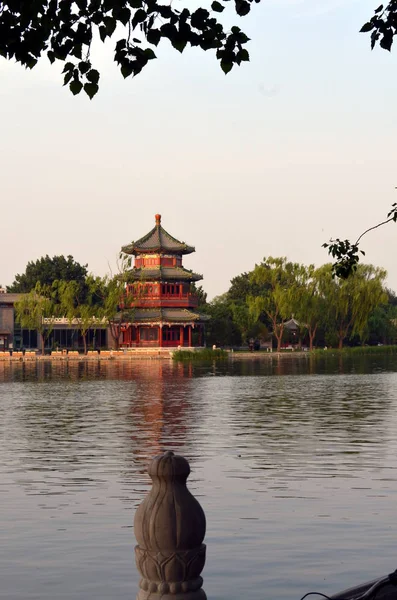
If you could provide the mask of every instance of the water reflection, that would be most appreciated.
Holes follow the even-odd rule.
[[[148,458],[168,448],[187,456],[194,467],[190,484],[206,510],[208,525],[208,562],[205,572],[205,588],[210,599],[263,598],[262,589],[278,600],[300,597],[310,586],[331,592],[395,567],[389,562],[397,535],[394,514],[396,488],[397,417],[397,360],[393,357],[359,357],[342,362],[332,355],[314,361],[312,357],[239,361],[209,365],[176,364],[168,361],[0,363],[0,447],[2,455],[0,490],[3,501],[0,522],[6,543],[0,547],[2,587],[0,597],[9,600],[37,598],[132,598],[138,582],[132,559],[132,511],[149,487],[145,470]]]

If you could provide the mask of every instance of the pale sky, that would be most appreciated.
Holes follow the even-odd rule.
[[[213,54],[187,48],[181,56],[165,40],[156,51],[158,57],[135,79],[124,80],[112,61],[112,45],[94,47],[91,58],[102,74],[100,92],[91,102],[85,94],[74,98],[62,84],[61,63],[50,66],[46,58],[31,73],[0,58],[0,85],[1,250],[0,284],[7,286],[28,262],[44,255],[71,254],[95,273],[103,275],[114,265],[121,246],[146,234],[154,225],[154,213],[162,213],[162,225],[174,236],[196,247],[196,253],[185,257],[185,266],[205,275],[202,283],[210,298],[228,290],[230,278],[252,268],[266,256],[286,256],[293,261],[321,264],[329,260],[321,244],[333,236],[354,240],[363,230],[383,219],[397,198],[397,46],[391,54],[380,49],[370,51],[368,35],[357,33],[379,3],[375,0],[262,0],[246,18],[231,17],[252,39],[248,47],[252,61],[224,76]],[[387,268],[389,285],[397,291],[397,225],[391,224],[365,237],[366,261]],[[232,2],[227,9],[232,17]]]

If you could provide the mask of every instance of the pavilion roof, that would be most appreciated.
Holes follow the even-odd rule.
[[[133,255],[148,253],[162,253],[179,254],[179,255],[191,253],[195,251],[194,247],[188,245],[184,242],[182,242],[170,235],[161,225],[161,215],[157,214],[155,217],[156,221],[155,226],[150,232],[138,240],[122,247],[122,252],[126,254]]]
[[[290,330],[295,330],[299,329],[300,325],[298,321],[296,321],[293,317],[287,321],[284,322],[284,328]]]
[[[129,281],[161,281],[165,282],[170,281],[186,281],[190,282],[202,280],[203,276],[192,271],[181,267],[169,267],[157,266],[159,267],[143,268],[134,268],[127,272],[127,277]]]

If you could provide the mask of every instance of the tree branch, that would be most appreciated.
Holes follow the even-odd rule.
[[[325,243],[321,246],[328,249],[328,253],[337,260],[332,265],[333,278],[336,276],[345,279],[355,272],[356,269],[359,262],[359,253],[365,256],[365,252],[359,249],[359,244],[362,239],[367,233],[376,229],[390,222],[397,222],[397,203],[393,203],[392,207],[387,216],[387,219],[365,230],[358,238],[355,243],[352,244],[349,240],[331,239],[329,243]]]

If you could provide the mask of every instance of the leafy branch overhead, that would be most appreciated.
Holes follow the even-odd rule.
[[[365,252],[359,249],[359,245],[362,238],[368,233],[390,222],[397,222],[397,203],[393,203],[392,208],[387,215],[387,219],[369,228],[362,233],[354,243],[352,243],[348,240],[341,240],[338,238],[322,245],[323,248],[328,248],[328,253],[336,260],[332,266],[332,270],[333,276],[339,277],[343,279],[347,278],[356,271],[359,261],[359,254],[365,255]]]
[[[224,73],[228,73],[233,67],[249,60],[249,54],[245,46],[250,38],[236,25],[227,32],[218,17],[231,1],[237,15],[243,17],[249,13],[253,2],[257,3],[261,0],[214,0],[208,8],[200,7],[193,11],[186,8],[179,10],[170,4],[160,4],[158,0],[10,0],[0,3],[0,55],[8,59],[13,59],[31,70],[45,54],[52,63],[56,61],[64,61],[64,82],[75,96],[84,90],[91,99],[98,91],[100,74],[91,61],[91,47],[94,36],[98,36],[104,42],[119,32],[121,36],[115,44],[114,59],[124,77],[137,75],[156,56],[154,49],[162,39],[168,39],[174,48],[180,52],[188,45],[206,50],[214,50]],[[372,48],[378,40],[383,48],[390,50],[397,27],[397,0],[391,0],[386,6],[382,5],[376,9],[375,14],[362,28],[362,32],[371,32]]]
[[[373,17],[361,27],[361,32],[366,33],[371,33],[371,48],[373,49],[377,43],[384,49],[390,51],[393,43],[394,37],[397,33],[397,0],[391,0],[388,4],[384,5],[382,4],[376,9]]]
[[[94,36],[98,35],[103,42],[117,33],[120,37],[115,45],[114,59],[124,77],[137,75],[156,55],[153,48],[163,39],[168,39],[174,48],[180,52],[188,45],[206,50],[214,50],[223,72],[228,73],[234,66],[250,59],[245,46],[249,39],[237,25],[226,31],[217,16],[224,11],[226,4],[229,0],[213,1],[209,11],[205,8],[198,8],[192,12],[186,8],[179,10],[170,4],[161,4],[156,0],[37,0],[30,2],[19,0],[0,1],[0,55],[8,59],[14,59],[31,70],[44,54],[51,62],[64,61],[64,82],[76,96],[83,89],[91,99],[98,91],[100,74],[91,61],[91,47]],[[243,16],[249,14],[253,0],[234,0],[236,15]]]

